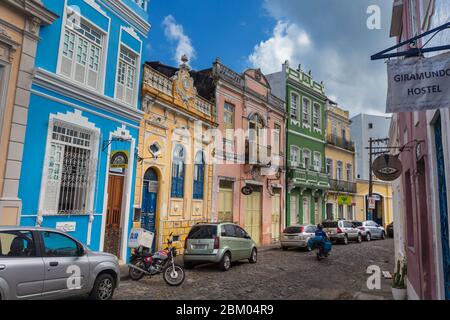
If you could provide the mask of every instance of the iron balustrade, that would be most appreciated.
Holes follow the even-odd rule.
[[[333,134],[329,134],[327,137],[327,140],[328,144],[334,145],[334,146],[345,149],[351,151],[355,152],[355,145],[353,141],[348,140],[344,138]]]
[[[348,181],[340,180],[330,179],[330,189],[334,191],[344,192],[351,193],[356,193],[356,183]]]

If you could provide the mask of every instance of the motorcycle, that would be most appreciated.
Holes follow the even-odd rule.
[[[172,234],[170,234],[167,244],[167,248],[154,254],[150,253],[148,248],[140,247],[133,252],[130,260],[130,264],[128,264],[129,270],[129,276],[132,280],[137,281],[141,279],[146,275],[151,277],[152,276],[162,273],[166,283],[171,286],[178,286],[182,284],[185,278],[185,271],[180,265],[176,264],[174,260],[177,254],[177,250],[173,245]]]
[[[325,239],[322,237],[314,237],[308,241],[308,245],[311,249],[316,251],[316,257],[318,261],[320,261],[325,258],[328,257],[330,252],[332,248],[332,244],[330,240],[329,239]]]

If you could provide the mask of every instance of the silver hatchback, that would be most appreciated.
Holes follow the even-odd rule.
[[[296,225],[287,227],[283,232],[281,236],[281,246],[284,251],[291,247],[298,247],[310,250],[310,249],[307,245],[308,240],[314,237],[317,228],[315,225],[308,224]]]
[[[88,294],[90,298],[98,300],[108,300],[112,298],[115,288],[119,286],[120,272],[118,259],[112,254],[93,252],[74,238],[58,230],[32,227],[0,227],[0,300],[21,299],[57,299]]]

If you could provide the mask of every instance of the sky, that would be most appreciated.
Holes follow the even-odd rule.
[[[371,61],[370,56],[395,44],[395,39],[388,38],[393,0],[192,0],[150,0],[149,5],[150,22],[152,26],[146,46],[145,59],[149,61],[158,61],[178,67],[181,55],[185,54],[190,58],[189,63],[194,70],[208,69],[216,58],[220,58],[221,62],[236,71],[241,72],[248,68],[260,68],[266,74],[280,71],[282,63],[288,60],[291,67],[296,68],[300,65],[305,72],[311,70],[314,80],[324,82],[327,96],[351,112],[351,116],[362,113],[384,114],[386,101],[386,67],[384,61]],[[380,9],[380,29],[370,30],[367,26],[367,20],[372,16],[366,12],[371,5],[377,5]]]

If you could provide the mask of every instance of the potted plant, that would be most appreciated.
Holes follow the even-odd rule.
[[[397,266],[395,274],[394,272],[392,287],[392,292],[394,300],[405,300],[407,295],[406,284],[407,268],[407,264],[405,259],[404,258],[402,262],[400,259],[397,262]]]

